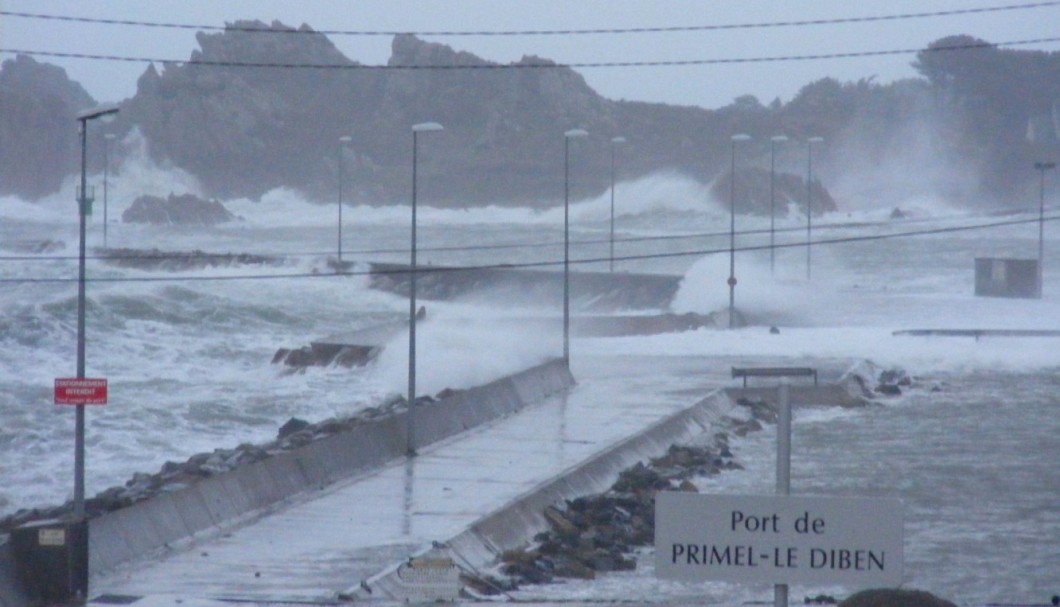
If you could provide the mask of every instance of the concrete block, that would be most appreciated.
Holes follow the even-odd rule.
[[[255,509],[255,503],[248,494],[243,484],[235,473],[228,473],[212,479],[206,482],[212,483],[216,481],[217,484],[223,492],[223,495],[211,487],[209,491],[209,498],[221,501],[227,501],[238,516]]]
[[[137,555],[128,545],[117,527],[121,523],[113,513],[89,520],[89,570],[91,574],[97,571],[105,571],[133,558]]]
[[[272,479],[272,483],[275,493],[281,499],[292,496],[307,489],[311,486],[298,464],[291,453],[284,453],[259,463]]]
[[[350,439],[358,433],[352,430],[352,432],[329,436],[314,442],[299,450],[299,457],[305,461],[304,466],[318,469],[325,482],[329,483],[334,482],[351,473],[357,462],[357,456],[354,442]],[[309,462],[313,462],[310,466]]]
[[[307,489],[320,489],[338,479],[330,475],[325,462],[326,458],[322,457],[323,451],[319,449],[315,450],[306,449],[300,450],[291,454],[292,458],[298,467],[307,484]]]
[[[185,524],[177,503],[172,493],[167,493],[156,497],[150,500],[142,502],[144,510],[154,526],[158,537],[160,541],[153,548],[157,549],[169,543],[188,537],[191,533]]]
[[[187,490],[193,492],[198,493],[214,524],[221,524],[237,517],[242,511],[233,502],[227,490],[222,476],[204,480]]]
[[[247,501],[249,507],[245,512],[266,507],[281,497],[274,487],[272,478],[261,465],[263,461],[238,468],[229,473],[234,479]]]
[[[197,485],[169,494],[178,514],[183,522],[186,533],[193,534],[212,527],[220,521],[215,518],[207,506],[204,496]]]
[[[149,507],[149,502],[141,502],[134,505],[111,513],[106,516],[114,518],[114,528],[128,548],[134,557],[145,554],[165,544],[152,520],[152,513]],[[90,542],[92,542],[91,533],[90,527]]]

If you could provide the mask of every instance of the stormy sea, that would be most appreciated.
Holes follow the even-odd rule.
[[[904,370],[916,379],[910,390],[869,407],[849,410],[795,409],[792,485],[795,494],[893,497],[905,502],[905,587],[928,590],[962,604],[1039,603],[1056,593],[1060,433],[1060,338],[1044,336],[924,336],[899,333],[919,329],[1060,329],[1060,238],[1052,221],[1045,224],[1044,294],[1039,300],[974,296],[974,259],[981,257],[1035,258],[1038,244],[1037,207],[1003,214],[949,207],[929,197],[905,200],[901,219],[888,208],[851,209],[813,218],[812,247],[807,248],[806,218],[794,208],[776,221],[772,250],[769,217],[738,215],[735,242],[730,243],[728,205],[711,199],[708,187],[670,173],[621,183],[616,188],[614,272],[666,274],[681,279],[676,294],[659,309],[575,299],[574,315],[711,312],[727,309],[730,244],[735,245],[736,304],[749,326],[629,337],[576,337],[570,347],[574,374],[586,378],[627,375],[606,384],[650,402],[661,390],[682,391],[690,405],[712,389],[729,384],[728,369],[737,363],[814,365],[829,379],[861,360]],[[408,263],[410,207],[347,206],[343,214],[343,260],[351,266],[337,274],[337,205],[308,201],[295,191],[274,190],[259,200],[224,201],[239,220],[213,227],[125,224],[119,218],[135,196],[195,188],[187,176],[130,161],[117,173],[108,198],[107,247],[151,251],[253,254],[263,259],[195,267],[119,266],[105,260],[102,203],[98,198],[88,225],[86,375],[109,381],[109,403],[87,408],[87,495],[196,453],[274,439],[279,426],[292,417],[313,421],[349,415],[405,391],[407,332],[364,368],[314,367],[295,373],[271,362],[278,347],[298,348],[319,337],[407,319],[408,298],[372,287],[368,262]],[[78,222],[72,182],[61,193],[35,203],[0,198],[0,516],[72,497],[74,410],[53,404],[53,379],[76,375]],[[552,297],[503,290],[424,300],[428,316],[419,333],[419,386],[424,394],[480,384],[561,354],[562,334],[533,328],[497,330],[497,320],[515,317],[557,319],[563,303]],[[482,207],[456,210],[431,207],[429,184],[422,184],[419,205],[419,263],[423,266],[502,265],[560,272],[563,258],[563,208]],[[635,572],[532,590],[536,598],[688,602],[769,599],[770,588],[682,585],[655,580],[648,557]],[[570,205],[572,271],[610,272],[610,192]],[[720,493],[772,493],[773,435],[766,430],[734,442],[734,453],[745,469],[698,481],[702,490]],[[792,597],[841,592],[843,588],[793,588]]]

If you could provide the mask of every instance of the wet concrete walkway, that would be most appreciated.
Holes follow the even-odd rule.
[[[445,541],[476,520],[580,462],[653,423],[692,404],[726,379],[717,369],[711,377],[687,359],[609,359],[604,363],[589,361],[573,369],[580,382],[568,395],[535,405],[515,415],[425,449],[415,458],[396,461],[370,474],[341,483],[316,494],[305,495],[234,530],[181,547],[155,560],[126,566],[90,582],[90,598],[102,595],[154,596],[156,601],[140,600],[137,605],[188,603],[188,599],[233,599],[257,601],[326,601],[363,579],[437,541]]]

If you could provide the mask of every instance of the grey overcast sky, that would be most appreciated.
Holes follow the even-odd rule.
[[[217,26],[240,19],[277,20],[291,26],[306,24],[317,30],[462,31],[585,29],[723,25],[878,16],[1031,4],[1032,0],[616,0],[0,0],[1,11]],[[532,36],[424,36],[427,40],[444,43],[503,64],[534,54],[560,63],[695,60],[827,54],[921,48],[945,35],[968,34],[993,42],[1060,37],[1060,4],[1017,10],[836,25],[810,25],[694,32]],[[765,104],[776,98],[787,101],[806,83],[829,76],[848,81],[872,77],[882,83],[915,76],[912,53],[886,56],[726,65],[588,68],[579,70],[591,86],[608,98],[716,107],[730,103],[737,95],[753,94]],[[0,15],[0,49],[115,55],[185,60],[197,46],[194,30],[63,22]],[[61,65],[99,101],[117,101],[134,95],[136,80],[147,64],[39,57],[40,61]],[[390,52],[390,36],[331,36],[332,40],[347,57],[366,64],[385,64]],[[1060,42],[1011,47],[1060,51]]]

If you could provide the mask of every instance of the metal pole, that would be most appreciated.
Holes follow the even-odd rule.
[[[792,416],[789,394],[789,386],[783,382],[778,388],[778,435],[777,442],[778,446],[776,472],[776,495],[790,495],[790,475]]]
[[[806,277],[808,282],[811,277],[812,215],[812,184],[813,180],[812,159],[812,154],[813,144],[823,142],[825,138],[817,136],[812,136],[807,139],[807,218],[806,267]]]
[[[564,277],[563,340],[563,356],[568,368],[570,367],[569,344],[570,314],[569,243],[569,137],[565,136],[564,141]]]
[[[770,263],[771,275],[775,274],[775,148],[777,140],[775,137],[771,139],[771,158],[770,181]]]
[[[338,207],[337,230],[337,256],[341,268],[342,256],[342,216],[344,167],[343,159],[344,141],[340,137],[338,149]]]
[[[1045,165],[1040,163],[1039,174],[1040,172],[1040,195],[1039,218],[1038,267],[1037,278],[1038,278],[1037,293],[1040,299],[1043,293],[1043,272],[1044,250],[1044,189]]]
[[[416,393],[416,287],[417,269],[417,131],[413,130],[412,210],[411,225],[410,295],[409,322],[410,327],[409,338],[408,406],[406,436],[406,451],[409,456],[415,455],[414,426],[414,409]]]
[[[344,186],[344,166],[345,168],[344,158],[347,144],[353,140],[351,136],[345,135],[338,138],[338,158],[338,220],[337,251],[338,261],[341,269],[342,255],[342,235],[343,223],[342,219]]]
[[[735,316],[734,295],[736,283],[735,272],[735,263],[734,259],[735,251],[735,191],[736,187],[735,164],[735,158],[736,138],[731,138],[731,162],[730,215],[730,275],[728,279],[729,293],[729,328],[733,329],[735,325]]]
[[[85,352],[86,274],[85,270],[86,248],[87,180],[87,119],[80,119],[81,147],[81,171],[79,205],[79,262],[78,285],[77,346],[77,378],[81,379],[85,378]],[[85,516],[85,418],[84,405],[76,405],[75,454],[74,518],[82,521]]]
[[[790,495],[791,432],[792,417],[789,396],[789,387],[785,381],[778,388],[778,422],[776,480],[776,494],[784,496]],[[774,607],[788,607],[788,586],[784,584],[777,584],[774,588]]]
[[[103,223],[103,231],[104,249],[108,248],[108,240],[107,236],[108,224],[108,205],[109,151],[109,145],[114,136],[109,133],[104,135],[104,177],[103,184],[104,200]]]
[[[610,168],[611,193],[610,198],[610,252],[609,256],[610,264],[610,272],[614,272],[614,238],[615,232],[614,228],[615,212],[615,150],[616,142],[613,138],[611,143]]]
[[[570,260],[569,251],[570,247],[569,232],[569,209],[570,187],[569,152],[570,139],[586,137],[588,133],[582,129],[573,129],[564,133],[564,291],[563,295],[564,301],[563,319],[564,343],[564,356],[565,364],[570,368]]]
[[[610,233],[610,270],[613,274],[614,268],[614,251],[615,229],[615,186],[616,174],[615,161],[616,153],[615,149],[617,145],[627,143],[626,137],[616,136],[611,138],[611,169],[610,173],[611,185]]]
[[[806,278],[808,282],[811,277],[811,245],[812,223],[812,150],[813,140],[808,140],[807,157],[807,231],[806,254]]]
[[[1040,172],[1040,194],[1039,217],[1038,267],[1038,297],[1041,298],[1043,293],[1044,240],[1044,200],[1045,178],[1045,171],[1056,167],[1056,162],[1035,162],[1035,168]]]

